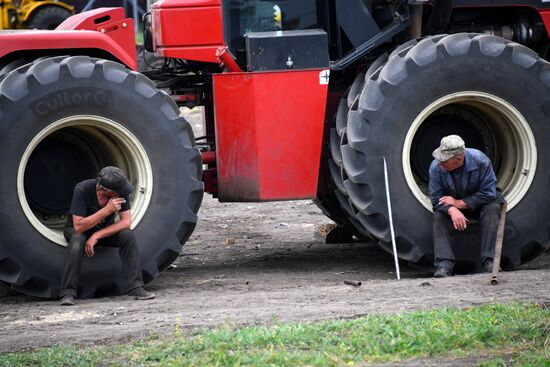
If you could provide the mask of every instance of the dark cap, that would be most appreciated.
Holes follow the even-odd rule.
[[[133,191],[133,187],[126,177],[124,171],[119,168],[113,166],[109,166],[104,168],[99,172],[98,179],[98,184],[109,190],[116,192],[119,195],[123,197],[127,196]]]

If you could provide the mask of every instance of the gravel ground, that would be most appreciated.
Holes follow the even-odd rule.
[[[173,267],[146,287],[158,295],[152,301],[134,301],[125,296],[99,299],[79,300],[75,307],[59,307],[57,301],[35,299],[11,293],[0,299],[0,319],[3,324],[0,341],[0,354],[54,345],[99,345],[125,342],[154,334],[170,334],[178,327],[191,333],[200,328],[219,325],[268,324],[279,321],[309,321],[339,318],[348,318],[373,313],[391,313],[449,306],[469,306],[487,303],[520,301],[550,303],[550,252],[515,271],[502,273],[499,286],[489,286],[489,274],[480,274],[438,279],[401,264],[401,280],[397,282],[392,257],[369,243],[324,244],[318,235],[321,226],[330,222],[311,201],[263,203],[220,203],[206,194],[199,215],[199,224]],[[406,365],[431,366],[474,365],[479,358],[420,360]],[[186,115],[199,137],[201,126],[201,112],[197,109]],[[363,283],[358,287],[344,284],[345,279]]]
[[[372,313],[391,313],[449,306],[469,306],[498,301],[550,302],[550,254],[547,253],[516,271],[503,273],[499,286],[489,286],[489,274],[460,276],[444,279],[437,279],[401,264],[401,281],[396,280],[391,256],[368,243],[324,244],[315,234],[321,225],[331,222],[309,201],[265,203],[221,203],[207,195],[201,208],[199,225],[172,268],[148,285],[148,289],[156,293],[158,298],[150,301],[134,301],[125,296],[109,298],[82,300],[74,307],[59,307],[57,301],[46,301],[13,294],[0,299],[0,319],[3,325],[0,353],[23,350],[52,345],[97,345],[123,342],[155,334],[170,334],[177,326],[192,333],[195,329],[223,324],[268,324],[278,321],[310,321],[338,318],[347,318]],[[363,285],[356,287],[344,284],[344,280],[361,281]]]

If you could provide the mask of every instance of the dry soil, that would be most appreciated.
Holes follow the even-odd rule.
[[[135,301],[124,296],[111,298],[80,300],[75,307],[59,307],[57,301],[36,299],[14,294],[0,298],[0,354],[54,345],[99,345],[125,342],[153,334],[170,335],[176,326],[191,333],[200,328],[224,324],[268,324],[280,321],[310,321],[339,318],[349,318],[371,313],[391,313],[448,306],[469,306],[498,301],[505,302],[520,301],[550,303],[550,252],[545,254],[516,271],[501,273],[499,286],[491,286],[489,274],[460,276],[444,279],[433,279],[430,274],[423,273],[401,264],[401,280],[397,281],[392,257],[369,243],[324,244],[317,235],[320,226],[330,222],[311,201],[263,203],[238,203],[224,204],[206,195],[199,213],[200,221],[195,231],[171,269],[164,272],[145,288],[156,293],[157,298],[149,301]],[[469,365],[476,362],[476,358],[458,361],[453,359],[422,360],[406,365]],[[202,128],[201,111],[196,109],[185,114],[199,137]],[[344,284],[345,280],[363,282],[359,288]]]
[[[171,334],[177,326],[191,333],[197,328],[226,324],[268,324],[279,321],[309,321],[338,318],[347,318],[372,313],[390,313],[448,306],[469,306],[498,301],[502,302],[521,301],[550,303],[550,254],[547,253],[516,271],[501,273],[501,284],[491,287],[489,274],[460,276],[444,279],[433,279],[430,274],[422,273],[401,264],[401,281],[396,280],[392,257],[369,243],[325,244],[314,235],[319,226],[330,222],[312,202],[304,201],[253,204],[249,203],[223,204],[207,195],[200,210],[200,223],[173,267],[146,287],[158,296],[152,301],[135,301],[125,296],[99,299],[79,300],[75,307],[59,307],[57,301],[36,299],[12,294],[0,299],[0,320],[1,324],[0,353],[4,353],[54,345],[97,345],[123,342],[155,334]],[[344,280],[360,281],[363,285],[356,287],[344,284]]]

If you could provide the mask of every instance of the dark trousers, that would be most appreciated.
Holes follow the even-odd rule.
[[[481,227],[481,261],[482,265],[486,260],[493,258],[494,254],[496,235],[500,214],[501,203],[497,202],[493,202],[485,205],[475,211],[463,211],[468,219],[478,219]],[[435,260],[434,264],[436,268],[441,267],[445,267],[452,271],[455,261],[455,257],[451,246],[452,242],[452,234],[455,230],[452,223],[450,216],[437,210],[434,214],[433,231],[434,253]]]
[[[99,240],[94,249],[100,246],[115,247],[119,247],[119,255],[122,261],[122,268],[123,274],[129,285],[129,290],[142,286],[144,284],[142,279],[139,252],[138,254],[137,243],[133,231],[129,229],[125,229],[113,235]],[[77,296],[78,280],[83,257],[85,256],[85,244],[87,239],[86,235],[75,232],[72,227],[65,227],[64,231],[64,235],[68,243],[62,271],[62,286],[60,296],[69,295]]]

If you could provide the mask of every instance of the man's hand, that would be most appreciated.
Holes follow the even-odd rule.
[[[88,257],[90,257],[94,256],[94,246],[97,244],[98,240],[96,236],[94,235],[93,235],[86,241],[85,248],[85,252]]]
[[[455,199],[454,197],[450,196],[444,196],[439,199],[439,204],[445,206],[451,206],[455,207],[459,209],[467,209],[469,208],[467,203],[462,199]]]
[[[445,206],[451,206],[458,207],[457,202],[459,200],[457,200],[451,196],[444,196],[439,199],[439,204]]]
[[[455,230],[462,231],[466,230],[467,226],[467,220],[463,213],[458,209],[456,207],[452,207],[448,209],[448,213],[451,218],[453,225]]]
[[[111,214],[113,213],[121,210],[121,206],[127,201],[123,198],[117,197],[118,198],[113,198],[109,199],[109,200],[105,206],[105,209]]]

